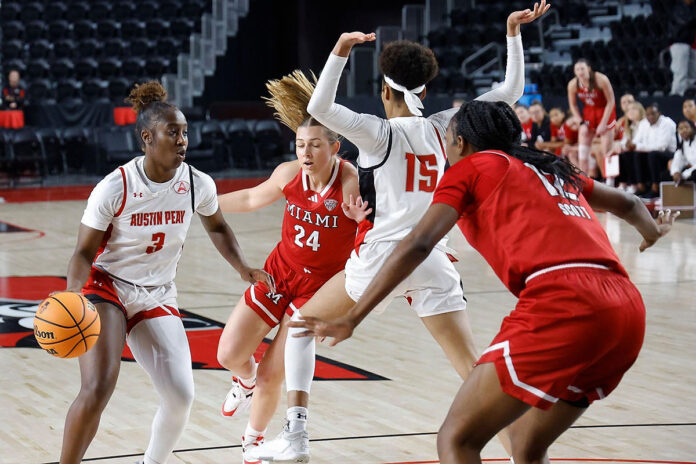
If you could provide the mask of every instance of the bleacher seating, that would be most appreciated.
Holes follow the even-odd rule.
[[[0,14],[3,24],[2,59],[3,69],[17,68],[26,72],[24,76],[28,83],[42,78],[54,82],[64,79],[76,79],[78,85],[72,86],[75,94],[70,97],[89,102],[103,98],[101,92],[93,92],[95,86],[83,84],[97,77],[106,80],[124,76],[131,84],[146,77],[157,78],[166,73],[176,71],[176,55],[188,51],[188,36],[201,28],[201,14],[212,9],[211,0],[165,0],[137,2],[123,1],[118,2],[66,0],[44,1],[5,0],[1,3]],[[31,103],[40,103],[45,98],[52,100],[57,89],[31,94]],[[90,90],[85,95],[81,89]]]

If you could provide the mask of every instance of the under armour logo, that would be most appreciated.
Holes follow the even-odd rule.
[[[141,192],[137,192],[139,193],[134,192],[133,195],[133,197],[138,197],[142,198],[143,197],[143,193]]]
[[[300,420],[307,420],[307,415],[302,413],[297,413],[297,419]]]
[[[303,268],[305,273],[311,274],[311,271],[306,268]]]

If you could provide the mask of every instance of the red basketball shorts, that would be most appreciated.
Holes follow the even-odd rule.
[[[516,307],[503,321],[500,331],[476,364],[491,362],[495,364],[500,383],[504,392],[532,406],[547,409],[560,399],[572,402],[601,400],[616,388],[623,375],[635,361],[642,346],[645,328],[645,309],[639,292],[626,276],[607,270],[584,268],[574,268],[548,272],[533,278],[522,292]]]
[[[93,266],[90,275],[82,290],[86,298],[94,304],[108,302],[122,311],[127,321],[127,332],[142,320],[171,315],[181,317],[176,299],[177,295],[176,287],[173,282],[162,286],[136,288],[131,284],[127,284],[113,278],[109,275]]]
[[[301,274],[289,267],[281,257],[276,247],[271,253],[264,264],[264,270],[273,276],[276,287],[275,294],[270,291],[264,282],[257,282],[246,290],[244,295],[245,303],[257,313],[269,326],[274,327],[279,324],[286,312],[290,316],[310,299],[314,294],[328,279],[324,276],[320,277],[310,273]]]
[[[583,109],[583,120],[588,126],[589,130],[595,131],[600,123],[602,119],[604,113],[605,107],[597,107],[585,105]],[[616,124],[616,113],[614,108],[610,117],[607,124],[607,128],[610,129],[614,128]]]

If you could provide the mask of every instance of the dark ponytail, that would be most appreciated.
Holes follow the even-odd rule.
[[[520,141],[522,130],[520,122],[512,108],[504,102],[487,102],[476,100],[463,104],[450,123],[454,129],[455,136],[460,136],[479,151],[494,149],[502,151],[518,159],[524,163],[529,163],[544,173],[556,176],[564,182],[575,186],[578,190],[582,190],[582,182],[579,176],[580,171],[565,159],[550,153],[532,148],[521,146]]]

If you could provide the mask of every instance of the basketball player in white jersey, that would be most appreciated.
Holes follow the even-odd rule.
[[[166,92],[158,82],[149,82],[132,89],[129,98],[137,114],[136,131],[144,153],[107,175],[93,190],[81,221],[76,248],[68,266],[67,291],[82,292],[97,308],[101,321],[101,333],[95,346],[80,358],[81,390],[67,413],[60,464],[76,464],[80,462],[97,431],[101,415],[113,392],[117,381],[122,353],[126,339],[136,360],[148,373],[162,401],[152,424],[152,434],[144,458],[144,464],[163,464],[171,453],[186,424],[193,399],[194,389],[190,351],[176,300],[177,294],[173,280],[192,216],[196,212],[220,254],[240,273],[241,278],[252,283],[260,279],[273,287],[272,278],[263,271],[247,265],[233,233],[219,210],[215,184],[211,178],[183,162],[188,144],[186,119],[180,110],[166,101]]]
[[[353,45],[375,40],[375,35],[354,32],[341,35],[323,70],[308,108],[309,113],[327,127],[344,136],[359,148],[358,163],[361,195],[375,210],[360,225],[355,249],[345,267],[345,271],[328,281],[302,309],[294,313],[292,321],[321,314],[326,320],[343,316],[360,297],[376,273],[398,244],[418,222],[430,205],[434,191],[445,167],[444,139],[449,121],[458,109],[449,109],[426,118],[420,117],[426,84],[436,76],[439,67],[432,51],[416,43],[404,41],[389,43],[380,54],[380,67],[384,77],[381,94],[387,119],[356,113],[334,102],[340,77]],[[394,296],[405,296],[461,376],[466,379],[476,360],[476,353],[459,277],[442,244],[381,304],[382,310]],[[288,336],[285,349],[286,383],[288,394],[287,423],[282,433],[274,440],[261,445],[250,453],[250,457],[273,462],[309,462],[309,442],[306,430],[308,400],[314,369],[314,338],[298,337],[303,332],[291,322]],[[549,9],[544,0],[531,10],[513,12],[507,19],[508,53],[505,82],[498,88],[477,98],[489,101],[504,101],[512,105],[524,92],[524,60],[519,24],[530,23]],[[511,452],[506,436],[502,443]]]

